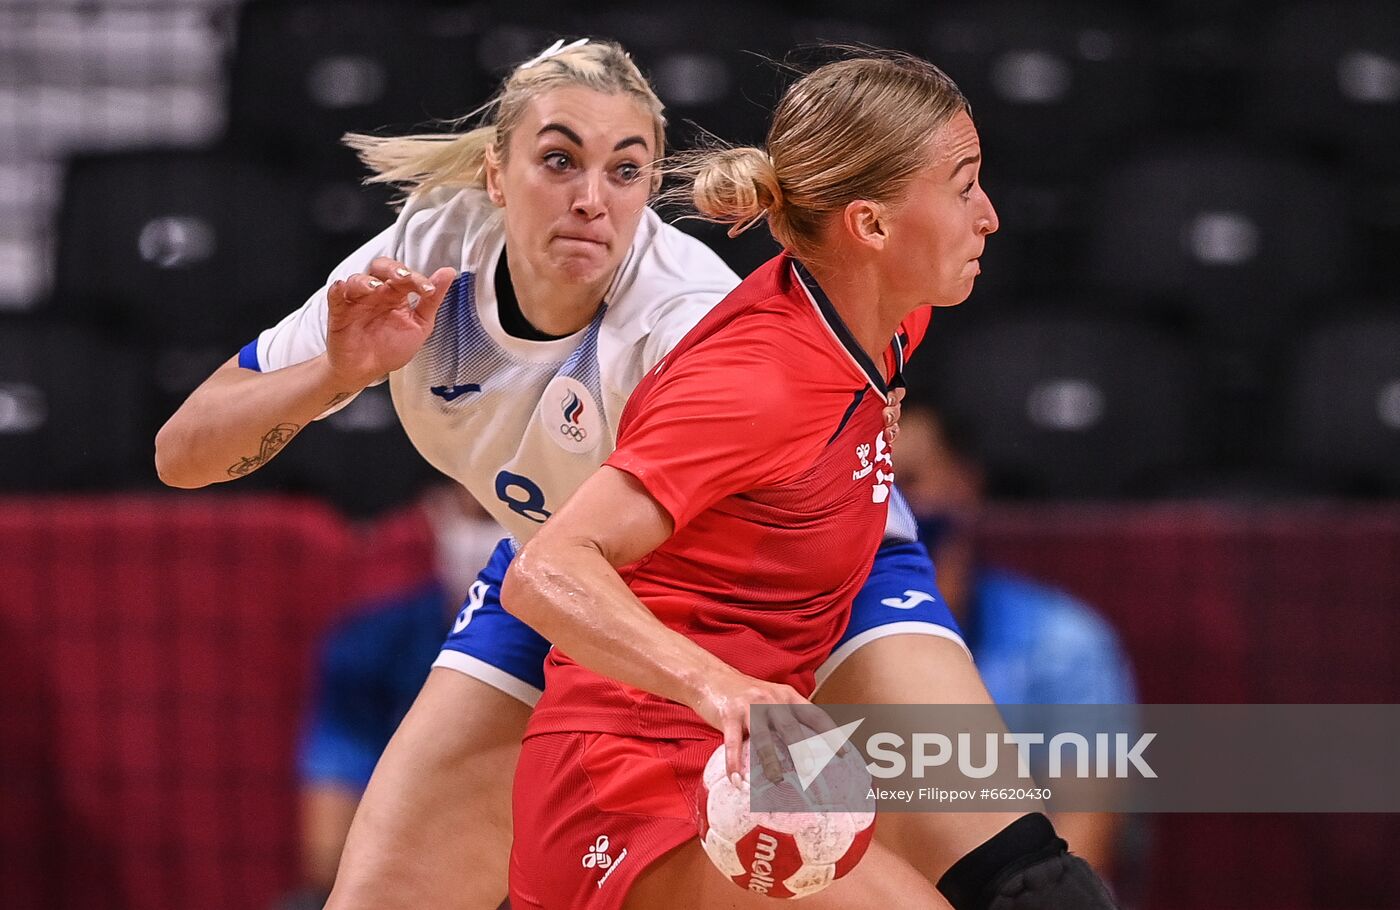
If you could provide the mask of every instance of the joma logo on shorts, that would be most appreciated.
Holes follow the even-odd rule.
[[[774,884],[773,871],[773,861],[776,855],[778,843],[775,837],[767,832],[759,833],[755,850],[751,876],[748,890],[766,895]]]

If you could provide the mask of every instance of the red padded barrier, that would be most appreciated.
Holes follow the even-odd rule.
[[[418,516],[395,518],[385,539],[351,530],[337,515],[309,499],[192,497],[7,500],[0,504],[0,648],[11,657],[1,700],[3,815],[0,819],[0,907],[170,910],[263,908],[296,878],[292,757],[312,647],[334,614],[352,599],[424,575],[427,535]]]
[[[1203,505],[1005,507],[992,511],[984,530],[986,557],[1060,585],[1101,609],[1120,630],[1137,669],[1142,701],[1160,703],[1400,703],[1400,507],[1317,503],[1250,507]],[[1152,844],[1146,907],[1164,910],[1289,910],[1293,908],[1373,909],[1400,907],[1400,880],[1388,873],[1400,835],[1400,817],[1375,815],[1161,815],[1151,820]]]
[[[423,578],[432,557],[425,525],[415,511],[356,528],[310,500],[180,495],[158,498],[0,499],[0,906],[39,910],[260,910],[295,878],[292,755],[313,642],[346,603]],[[1118,624],[1137,667],[1144,700],[1159,702],[1400,701],[1400,507],[1300,506],[1242,509],[1206,506],[1023,507],[994,509],[984,528],[987,557],[1058,584],[1099,607]],[[1400,819],[1372,816],[1160,816],[1154,819],[1146,906],[1152,910],[1367,910],[1400,906],[1400,879],[1388,874]]]

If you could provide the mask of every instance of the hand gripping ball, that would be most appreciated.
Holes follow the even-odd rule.
[[[724,745],[717,748],[708,761],[702,779],[700,830],[701,845],[715,866],[741,888],[779,898],[797,898],[817,893],[854,868],[866,851],[874,834],[875,812],[813,810],[814,796],[793,771],[785,773],[782,783],[773,784],[760,776],[763,806],[789,805],[794,811],[756,811],[751,808],[751,788],[748,765],[749,748],[746,741],[743,751],[744,761],[743,779],[737,787],[725,773]],[[835,757],[810,786],[828,793],[846,783],[868,789],[869,779],[864,764],[853,749],[844,757]]]

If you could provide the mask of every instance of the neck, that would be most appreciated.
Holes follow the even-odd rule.
[[[885,352],[901,322],[915,308],[891,299],[882,289],[878,272],[871,263],[843,266],[838,270],[808,265],[808,269],[816,279],[858,344],[877,366],[883,365]]]
[[[586,284],[562,283],[548,280],[532,267],[526,258],[510,256],[507,251],[510,279],[522,314],[530,325],[540,332],[555,336],[567,336],[580,330],[593,320],[613,277],[611,272],[597,282]]]

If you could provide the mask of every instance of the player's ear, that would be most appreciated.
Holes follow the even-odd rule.
[[[867,200],[858,199],[849,203],[842,212],[842,225],[847,234],[858,243],[875,250],[883,250],[888,240],[887,228],[883,220],[884,210],[879,203]]]
[[[487,192],[490,199],[497,207],[505,207],[505,198],[500,179],[501,169],[501,163],[495,143],[486,145],[483,166]]]

